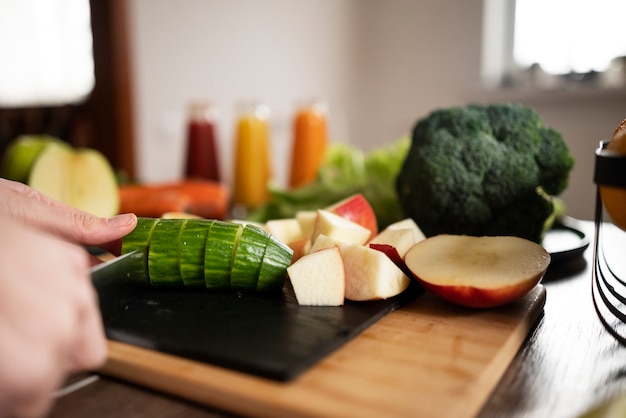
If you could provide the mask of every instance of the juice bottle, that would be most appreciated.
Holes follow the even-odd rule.
[[[187,147],[186,151],[185,178],[195,178],[211,180],[220,182],[220,171],[217,153],[218,153],[215,124],[216,121],[217,109],[209,103],[193,103],[189,109],[189,116],[187,126]]]
[[[251,103],[240,107],[236,128],[234,172],[234,187],[233,196],[234,204],[243,206],[248,209],[256,207],[267,201],[268,197],[268,184],[272,175],[270,153],[269,109],[265,106]]]
[[[293,137],[289,186],[293,188],[307,184],[315,180],[320,166],[323,160],[328,141],[327,134],[326,109],[320,102],[314,102],[299,108],[294,119],[293,126]]]

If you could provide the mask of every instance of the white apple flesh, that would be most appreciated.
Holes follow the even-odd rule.
[[[28,181],[29,186],[52,198],[82,210],[98,216],[107,217],[117,214],[119,209],[119,193],[114,171],[106,158],[98,151],[86,148],[76,149],[51,142],[40,152],[32,167]]]
[[[363,301],[385,299],[398,295],[408,288],[410,281],[409,277],[384,253],[366,246],[353,244],[342,248],[342,252],[346,271],[346,283],[345,298],[354,301]]]
[[[386,230],[407,229],[407,228],[413,230],[414,234],[415,242],[420,242],[426,238],[424,234],[415,221],[411,218],[406,218],[389,225],[385,228]]]
[[[323,249],[337,246],[341,250],[351,244],[345,242],[328,236],[321,233],[316,239],[314,243],[310,246],[309,252],[314,252]]]
[[[392,229],[387,228],[380,233],[369,242],[369,246],[374,249],[384,253],[402,270],[408,275],[409,274],[404,259],[406,252],[416,243],[414,230],[411,228],[406,228]]]
[[[405,263],[415,279],[434,294],[452,303],[473,308],[489,308],[507,304],[522,297],[540,282],[550,263],[550,255],[543,247],[531,241],[512,236],[488,237],[477,237],[457,235],[438,235],[422,241],[411,248],[405,256]]]
[[[315,220],[317,216],[317,211],[313,210],[309,211],[304,210],[296,212],[295,217],[299,224],[301,229],[302,235],[310,238],[313,231]]]
[[[338,247],[331,247],[314,252],[304,256],[287,268],[287,272],[299,305],[308,306],[340,306],[344,304],[345,298],[345,274],[344,261]]]
[[[371,234],[370,230],[359,224],[326,210],[318,210],[313,230],[310,240],[314,243],[318,236],[323,234],[327,236],[347,243],[364,245],[367,242]]]
[[[268,220],[265,224],[265,230],[284,243],[289,243],[300,239],[304,237],[300,224],[295,218],[286,218],[284,219],[280,219]]]

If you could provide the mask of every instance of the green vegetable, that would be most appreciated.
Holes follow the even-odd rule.
[[[235,223],[215,222],[209,230],[206,243],[204,266],[205,286],[209,288],[221,290],[230,288],[231,271],[236,247],[243,228],[241,224]]]
[[[515,104],[475,104],[462,107],[454,107],[437,110],[417,121],[412,132],[411,146],[397,179],[396,188],[400,202],[407,215],[413,218],[427,236],[443,233],[474,235],[513,235],[540,242],[555,210],[553,198],[566,188],[574,160],[560,134],[542,123],[537,112],[526,106]]]
[[[288,246],[278,240],[273,236],[270,235],[266,245],[266,250],[263,256],[263,260],[261,264],[257,285],[257,291],[270,293],[280,291],[283,284],[273,278],[277,276],[284,276],[286,267],[290,265],[293,252]]]
[[[165,286],[180,287],[184,286],[180,270],[179,245],[181,230],[186,220],[180,219],[171,219],[166,222],[159,221],[155,226],[149,246],[148,257],[148,265],[149,281],[152,286]]]
[[[248,224],[243,227],[233,259],[230,284],[234,290],[241,290],[256,289],[260,270],[264,255],[270,235],[255,225]]]
[[[204,263],[199,263],[198,260],[203,260],[205,255],[206,245],[209,230],[215,220],[205,220],[203,219],[192,222],[186,222],[183,226],[178,244],[179,252],[179,262],[181,278],[185,286],[191,288],[201,288],[205,287]]]
[[[330,144],[316,179],[313,183],[293,189],[287,190],[274,186],[270,188],[270,201],[247,216],[249,220],[259,222],[275,219],[294,217],[299,210],[315,210],[326,207],[356,193],[361,193],[372,206],[376,214],[379,227],[383,228],[405,217],[396,195],[395,188],[396,178],[410,146],[410,138],[405,136],[388,145],[375,149],[367,153],[342,142]]]
[[[205,289],[215,291],[220,290],[274,292],[281,292],[286,276],[286,270],[291,262],[293,251],[287,246],[277,241],[268,233],[257,226],[217,220],[193,219],[157,219],[140,217],[136,228],[122,240],[122,254],[138,249],[144,249],[143,253],[133,258],[125,264],[124,279],[132,279],[133,283],[163,287]]]

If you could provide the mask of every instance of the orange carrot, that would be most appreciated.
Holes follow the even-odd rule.
[[[229,208],[230,193],[228,188],[223,184],[211,181],[199,180],[186,180],[178,182],[126,185],[119,187],[120,197],[120,212],[131,212],[139,216],[158,217],[168,212],[176,212],[191,213],[204,218],[222,219],[227,216]]]

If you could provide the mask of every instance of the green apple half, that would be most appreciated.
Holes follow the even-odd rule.
[[[11,142],[7,148],[2,162],[1,173],[1,177],[23,183],[27,183],[30,172],[35,161],[40,152],[51,142],[63,144],[62,141],[54,137],[46,135],[22,135]]]
[[[114,171],[105,156],[96,150],[88,148],[74,148],[63,143],[49,142],[38,154],[31,168],[27,183],[31,187],[52,198],[98,216],[108,217],[117,214],[119,210],[119,191]]]

